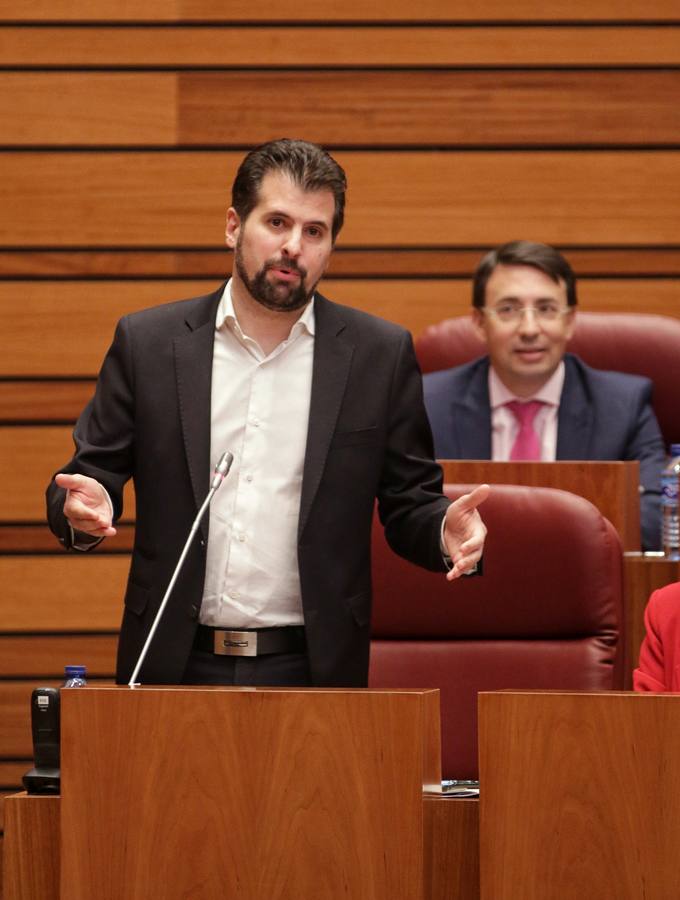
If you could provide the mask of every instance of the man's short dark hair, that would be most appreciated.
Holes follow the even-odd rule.
[[[260,186],[265,175],[271,171],[285,173],[306,192],[327,189],[333,192],[335,207],[332,225],[332,237],[334,242],[344,222],[345,194],[347,183],[343,169],[327,152],[317,145],[303,140],[280,139],[262,144],[248,153],[240,165],[232,187],[232,205],[243,222],[258,203]]]
[[[473,278],[473,307],[485,307],[485,293],[488,280],[497,265],[527,265],[538,269],[547,275],[556,283],[563,280],[566,286],[568,305],[573,306],[577,304],[575,275],[569,263],[559,252],[549,245],[527,241],[513,241],[504,244],[486,254],[479,263]]]

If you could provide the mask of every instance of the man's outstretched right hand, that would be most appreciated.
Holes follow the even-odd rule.
[[[58,486],[66,490],[66,499],[64,505],[64,514],[74,531],[81,532],[98,538],[115,536],[116,530],[112,525],[112,509],[106,492],[99,482],[94,479],[83,475],[61,473],[55,476],[55,481]]]

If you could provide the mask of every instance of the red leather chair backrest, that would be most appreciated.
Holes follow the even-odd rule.
[[[447,319],[427,327],[415,341],[415,349],[419,364],[423,373],[442,370],[464,364],[486,353],[486,346],[474,330],[470,316],[461,316]]]
[[[460,778],[477,776],[477,692],[508,688],[521,689],[604,690],[622,687],[622,548],[616,531],[591,503],[576,495],[553,489],[496,484],[482,510],[489,531],[484,556],[484,575],[447,582],[442,574],[427,572],[397,557],[387,546],[380,524],[374,521],[373,540],[374,601],[369,685],[376,687],[438,687],[441,691],[443,777]],[[466,490],[465,486],[446,485],[445,492],[454,499]]]
[[[654,382],[653,406],[666,443],[680,442],[680,405],[677,401],[677,386],[680,382],[680,320],[664,316],[630,313],[603,313],[579,312],[574,334],[567,349],[580,356],[587,364],[599,369],[614,370],[647,376]],[[463,364],[485,353],[485,346],[473,330],[469,317],[464,316],[445,320],[427,328],[415,343],[417,356],[423,372],[435,371]]]

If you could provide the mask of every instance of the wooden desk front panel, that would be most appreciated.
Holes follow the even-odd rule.
[[[482,783],[480,828],[481,900],[617,900],[669,900],[678,896],[678,850],[680,834],[680,695],[528,693],[500,693],[480,694],[480,776]]]
[[[479,802],[474,800],[452,800],[441,795],[425,794],[423,801],[425,899],[433,900],[479,900]],[[21,793],[8,798],[8,839],[5,848],[5,867],[4,900],[59,900],[60,848],[59,797],[36,797]]]
[[[60,866],[60,827],[59,822],[60,800],[58,796],[30,797],[24,793],[5,799],[5,834],[3,850],[3,900],[60,900],[59,882]]]
[[[226,896],[248,900],[333,900],[344,893],[356,900],[417,900],[423,896],[423,784],[439,783],[441,773],[433,714],[438,710],[438,691],[346,691],[167,688],[115,689],[87,688],[62,694],[62,784],[61,827],[73,840],[62,845],[62,895],[70,900],[144,900],[154,896],[183,897],[194,894],[206,900],[222,900]]]

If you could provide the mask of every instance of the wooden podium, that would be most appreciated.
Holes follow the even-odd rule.
[[[60,896],[72,900],[170,900],[192,897],[202,900],[320,900],[350,897],[356,900],[416,900],[425,896],[423,790],[440,790],[439,692],[435,690],[372,691],[173,687],[90,687],[62,692],[62,760]]]
[[[584,896],[604,900],[668,900],[679,896],[678,857],[680,833],[680,694],[502,692],[479,694],[480,749],[480,856],[482,900],[583,900]]]

